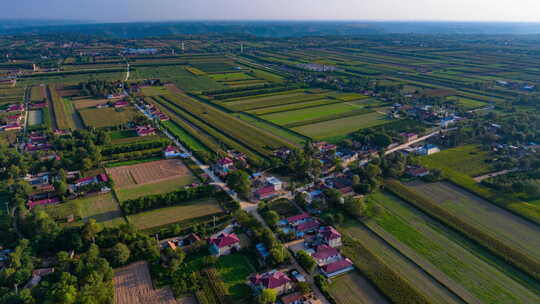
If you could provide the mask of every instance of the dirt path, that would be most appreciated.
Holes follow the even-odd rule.
[[[480,182],[484,180],[489,178],[507,174],[508,173],[514,172],[518,170],[519,169],[515,168],[513,169],[501,170],[501,171],[489,173],[487,174],[475,177],[474,179],[476,182]]]
[[[58,126],[54,112],[54,108],[52,100],[52,97],[49,90],[51,89],[47,86],[48,87],[43,87],[46,92],[47,105],[47,109],[46,109],[49,113],[50,118],[51,126],[50,126],[52,130],[57,130],[58,128]]]

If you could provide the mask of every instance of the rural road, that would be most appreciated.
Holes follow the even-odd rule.
[[[520,170],[518,168],[514,168],[514,169],[501,170],[501,171],[489,173],[487,174],[475,177],[474,176],[474,180],[477,182],[480,182],[484,180],[489,178],[498,176],[513,172]]]
[[[385,150],[385,155],[387,155],[395,152],[401,150],[405,149],[414,144],[423,141],[440,133],[441,132],[446,132],[458,129],[456,128],[451,128],[447,129],[440,129],[438,130],[421,137],[393,148],[386,151]]]

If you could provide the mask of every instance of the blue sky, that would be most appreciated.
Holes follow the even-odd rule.
[[[2,0],[0,18],[21,19],[67,19],[111,21],[209,20],[361,20],[428,20],[461,21],[507,21],[540,22],[540,0],[13,0]]]

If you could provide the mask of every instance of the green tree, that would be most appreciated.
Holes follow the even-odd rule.
[[[261,304],[268,304],[275,303],[277,299],[277,293],[275,290],[271,289],[264,289],[258,297],[258,303]]]
[[[117,243],[116,245],[112,247],[111,252],[111,262],[112,262],[114,266],[121,266],[126,264],[130,257],[131,253],[130,249],[123,243]]]
[[[309,273],[312,273],[315,269],[317,265],[315,260],[306,252],[302,250],[297,253],[297,260],[300,265]]]
[[[246,172],[241,170],[238,170],[233,172],[227,176],[227,185],[241,196],[245,198],[249,198],[251,191],[251,187],[252,185],[249,176]]]
[[[102,226],[98,223],[97,223],[95,219],[89,219],[89,221],[83,226],[82,233],[83,239],[87,241],[91,241],[94,242],[95,240],[96,235],[102,230]]]

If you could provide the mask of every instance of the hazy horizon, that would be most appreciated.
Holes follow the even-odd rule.
[[[62,0],[20,0],[16,2],[4,3],[0,19],[19,20],[38,20],[79,21],[105,23],[116,22],[170,22],[193,21],[305,21],[416,22],[499,22],[522,23],[539,23],[540,19],[537,13],[540,9],[540,2],[535,0],[499,0],[495,2],[491,0],[410,0],[406,1],[384,0],[375,1],[353,0],[276,0],[272,1],[254,0],[82,0],[67,1]]]

